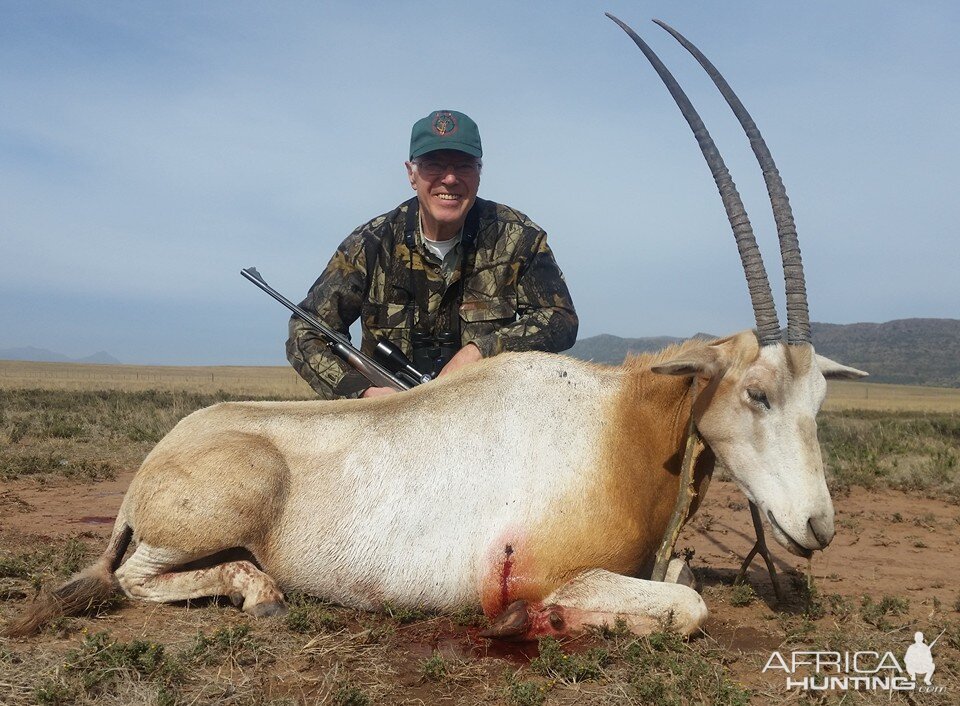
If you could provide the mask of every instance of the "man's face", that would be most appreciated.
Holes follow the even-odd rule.
[[[442,239],[452,237],[464,223],[466,215],[476,200],[480,182],[480,165],[479,160],[465,153],[453,150],[437,150],[421,156],[406,164],[409,180],[419,199],[424,226]]]

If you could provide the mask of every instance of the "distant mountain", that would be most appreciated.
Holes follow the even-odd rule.
[[[71,362],[67,356],[44,349],[29,346],[27,347],[0,349],[0,359],[7,360],[13,360],[43,362]]]
[[[861,323],[844,325],[813,323],[811,327],[814,342],[817,352],[870,373],[869,381],[947,387],[960,387],[960,320],[911,318],[883,323]]]
[[[65,355],[45,349],[30,346],[26,347],[0,349],[0,360],[10,360],[44,362],[60,362],[100,364],[121,364],[121,362],[105,351],[100,351],[92,355],[81,358],[73,359]]]
[[[107,364],[114,365],[121,364],[121,362],[106,351],[99,351],[91,355],[83,358],[76,359],[72,362],[82,363],[99,364]]]
[[[636,338],[623,338],[608,334],[599,335],[580,340],[564,354],[577,358],[605,364],[618,365],[623,361],[628,353],[640,353],[657,351],[687,339],[667,336]],[[716,337],[708,334],[698,333],[690,338],[712,339]]]
[[[842,325],[815,322],[811,324],[813,339],[817,352],[843,363],[870,372],[866,381],[948,387],[960,387],[960,319],[930,319],[912,318],[880,323],[862,323]],[[654,351],[683,340],[673,337],[624,338],[603,334],[578,341],[567,354],[581,359],[610,364],[620,364],[628,352],[638,353]],[[695,337],[711,338],[704,333]]]

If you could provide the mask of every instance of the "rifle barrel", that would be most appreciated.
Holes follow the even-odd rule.
[[[242,276],[290,310],[302,320],[323,335],[326,339],[329,347],[343,360],[363,375],[374,385],[381,387],[390,387],[399,391],[410,389],[411,386],[393,374],[384,367],[352,346],[348,338],[329,327],[314,316],[289,300],[267,284],[255,267],[240,270]]]

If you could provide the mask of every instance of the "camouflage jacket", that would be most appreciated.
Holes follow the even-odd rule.
[[[460,243],[441,261],[423,246],[418,227],[419,203],[415,198],[357,228],[339,247],[322,275],[313,285],[301,305],[336,330],[348,335],[348,326],[360,317],[362,325],[362,352],[372,355],[377,339],[388,339],[411,356],[411,329],[431,334],[459,331],[460,344],[475,343],[485,358],[504,351],[541,350],[559,352],[574,344],[579,323],[565,281],[546,242],[546,233],[520,213],[503,205],[479,198],[469,212]],[[292,317],[286,355],[295,369],[323,398],[358,397],[371,383],[329,351],[321,337],[297,318]]]

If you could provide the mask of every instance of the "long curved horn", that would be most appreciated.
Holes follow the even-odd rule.
[[[604,14],[619,25],[633,40],[650,62],[671,94],[691,128],[714,178],[736,240],[746,278],[757,325],[758,335],[761,345],[770,345],[781,341],[780,329],[770,287],[750,221],[736,187],[716,146],[700,117],[679,85],[657,56],[634,30],[610,13]]]
[[[752,148],[761,167],[772,206],[779,239],[785,279],[787,310],[787,341],[791,344],[810,344],[811,337],[807,297],[801,255],[795,223],[784,185],[768,147],[751,116],[727,82],[716,68],[702,53],[699,49],[677,31],[659,19],[652,20],[673,36],[700,64],[716,85],[736,116],[748,137]]]

